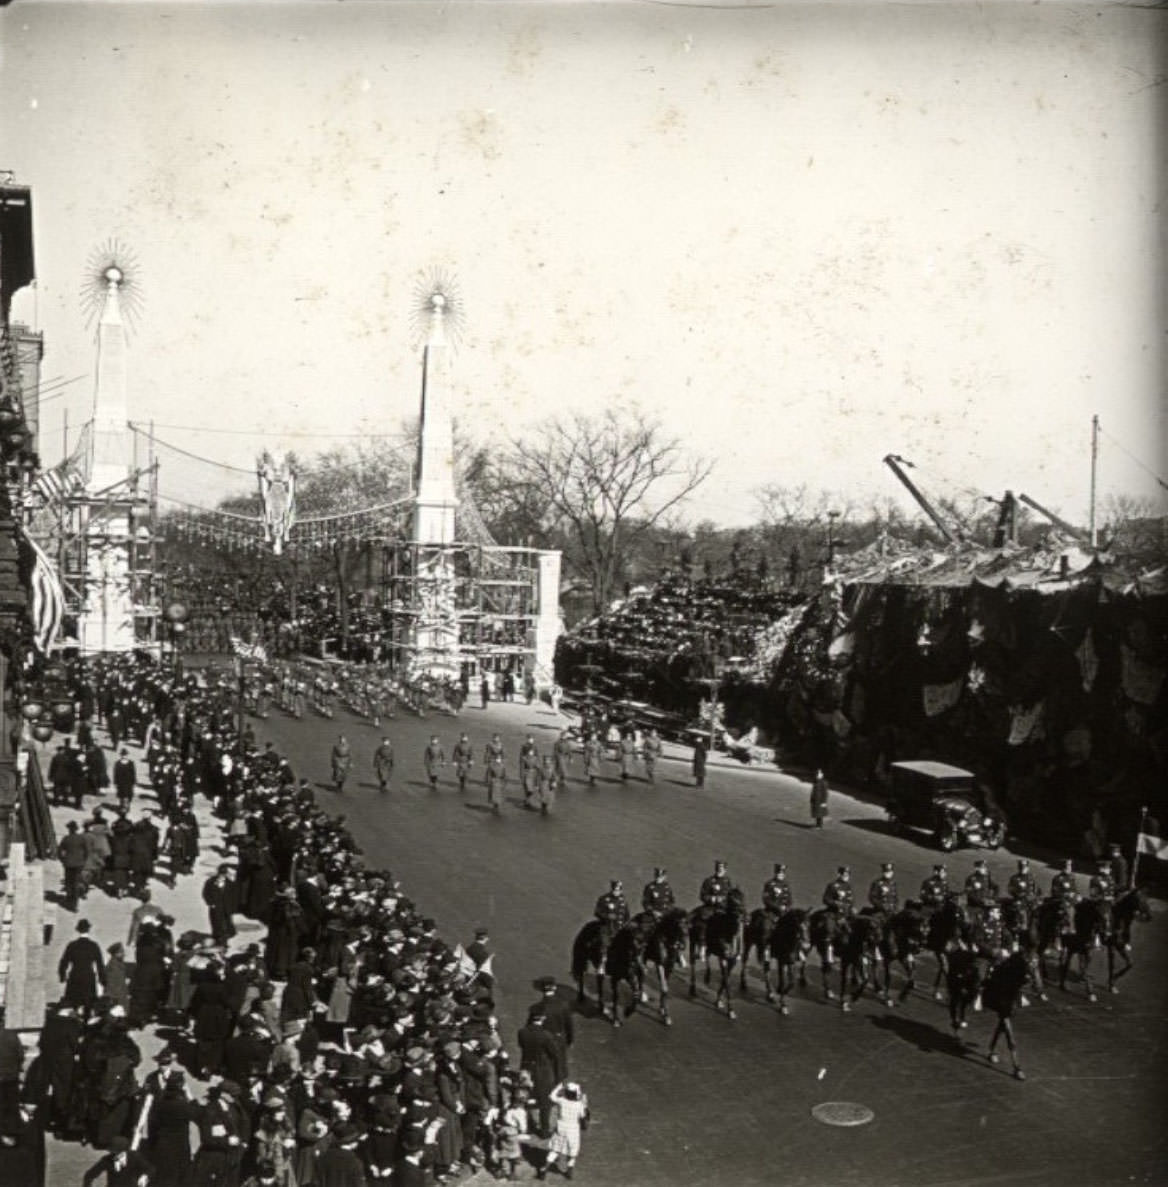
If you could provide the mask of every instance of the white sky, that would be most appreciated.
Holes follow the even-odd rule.
[[[1156,485],[1111,440],[1163,475],[1166,430],[1162,196],[1165,14],[1141,9],[1025,3],[723,7],[680,4],[59,5],[21,1],[0,11],[0,165],[33,187],[38,289],[19,298],[13,314],[37,319],[46,336],[45,377],[93,374],[93,339],[78,298],[87,257],[112,236],[133,247],[146,297],[131,345],[130,417],[166,425],[261,431],[250,435],[157,428],[160,438],[248,467],[263,444],[312,451],[312,441],[279,434],[394,432],[415,409],[420,376],[410,320],[418,274],[437,265],[456,275],[468,324],[455,364],[458,415],[472,433],[505,437],[560,409],[637,400],[718,465],[689,514],[735,525],[754,518],[753,487],[777,481],[908,500],[880,462],[887,451],[912,459],[933,492],[1022,490],[1082,522],[1086,514],[1091,413],[1102,417],[1101,491],[1156,495]],[[58,457],[64,406],[74,427],[90,415],[92,381],[44,407],[42,455]]]

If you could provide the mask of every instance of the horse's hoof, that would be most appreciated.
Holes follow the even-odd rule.
[[[1019,1001],[1020,1007],[1028,1007],[1030,1003],[1029,999],[1025,995],[1021,995]]]
[[[697,992],[696,987],[691,985],[689,989],[689,998],[696,998]]]
[[[836,1000],[836,996],[833,991],[827,990],[825,993],[826,1000],[831,1001]]]
[[[987,1057],[989,1062],[995,1064],[1000,1063],[1000,1056],[995,1052],[990,1052]]]
[[[768,991],[766,995],[766,999],[767,1003],[773,1004],[776,999],[776,994],[772,991]]]
[[[790,1008],[786,1004],[780,1005],[779,1013],[783,1016],[789,1016],[790,1012]]]
[[[1088,1001],[1093,1003],[1098,1001],[1098,996],[1094,993],[1089,993],[1087,999]]]
[[[736,1012],[731,1008],[727,1008],[727,1016],[729,1020],[736,1020],[737,1016]]]
[[[1109,986],[1109,992],[1112,994],[1118,994],[1118,987],[1114,986]]]
[[[621,1028],[622,1024],[621,1020],[618,1016],[614,1015],[612,1019],[612,1024],[615,1029]]]
[[[1045,992],[1041,992],[1038,996],[1039,1000],[1043,1002],[1049,1002],[1049,996]]]
[[[983,1007],[982,1008],[982,1004],[979,1000],[974,1002],[973,1007],[974,1012],[981,1012]]]
[[[662,1020],[666,1027],[671,1027],[673,1024],[672,1018],[668,1015],[664,1015]]]
[[[886,997],[883,1002],[886,1008],[894,1008],[896,1004],[891,997]]]
[[[964,1019],[960,1021],[959,1026],[962,1030],[968,1028],[968,1022]]]
[[[942,992],[936,989],[933,994],[933,1000],[938,1003],[944,1001],[944,996]]]

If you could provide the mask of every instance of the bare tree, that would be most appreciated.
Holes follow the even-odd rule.
[[[566,558],[590,583],[595,611],[606,609],[618,581],[627,552],[705,480],[713,467],[706,461],[686,456],[678,439],[666,436],[662,424],[640,412],[613,408],[597,416],[576,415],[547,421],[528,438],[513,443],[512,455],[514,479],[527,488],[527,505],[543,509],[545,533],[563,532],[571,545]]]

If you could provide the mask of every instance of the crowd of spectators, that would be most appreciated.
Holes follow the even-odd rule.
[[[177,674],[142,658],[120,657],[73,673],[79,720],[77,754],[92,748],[96,726],[125,729],[143,745],[166,835],[154,831],[155,873],[170,881],[191,875],[200,840],[189,828],[195,803],[204,798],[223,825],[224,861],[202,886],[209,931],[174,932],[175,921],[151,902],[146,865],[111,863],[112,851],[92,877],[72,880],[70,907],[98,888],[139,898],[126,934],[103,950],[82,918],[58,968],[64,992],[46,1019],[39,1050],[0,1125],[2,1182],[43,1183],[44,1131],[107,1151],[86,1178],[145,1175],[155,1187],[237,1187],[242,1183],[360,1187],[372,1183],[427,1184],[485,1164],[513,1178],[528,1132],[550,1136],[553,1103],[561,1101],[561,1119],[579,1118],[582,1093],[568,1082],[564,1034],[529,1035],[556,1011],[537,1005],[520,1035],[521,1067],[513,1070],[495,1016],[493,960],[485,928],[467,948],[445,942],[388,869],[369,869],[342,818],[332,819],[316,806],[312,789],[268,743],[260,750],[248,730],[238,736],[233,683]],[[170,1039],[145,1076],[138,1028],[164,1023]],[[265,925],[265,941],[239,946],[235,922],[241,915]],[[154,828],[148,811],[132,823],[133,788],[117,815],[131,830]],[[579,1141],[554,1137],[569,1172]],[[101,834],[104,809],[98,804],[84,834]],[[82,795],[101,798],[105,788],[86,784]],[[88,862],[88,840],[73,848]]]

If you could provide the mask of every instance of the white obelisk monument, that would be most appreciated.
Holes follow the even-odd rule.
[[[127,397],[126,333],[118,294],[125,275],[120,267],[111,263],[103,273],[106,289],[97,331],[97,359],[92,431],[92,461],[87,492],[91,500],[85,532],[87,537],[85,599],[79,623],[79,642],[83,654],[132,650],[135,644],[133,604],[130,568],[130,507],[126,482],[130,475],[131,449]]]

